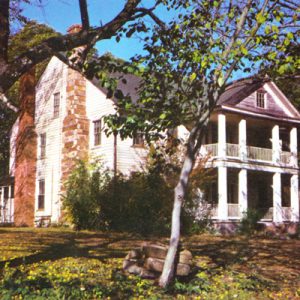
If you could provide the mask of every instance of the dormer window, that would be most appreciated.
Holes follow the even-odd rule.
[[[257,90],[256,97],[256,106],[259,108],[265,108],[265,93],[266,95],[265,91],[259,90],[258,92]]]

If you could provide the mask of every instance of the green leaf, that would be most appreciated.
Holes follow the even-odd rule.
[[[266,20],[266,18],[263,14],[259,13],[256,17],[257,22],[260,24],[264,23]]]
[[[218,78],[218,80],[217,81],[219,86],[221,87],[224,83],[224,78],[222,73]]]
[[[248,55],[248,51],[242,44],[241,48],[240,48],[243,55]]]
[[[268,34],[271,32],[271,28],[268,24],[265,28],[265,33]]]
[[[286,38],[284,41],[284,45],[287,46],[290,44],[290,40]]]
[[[163,114],[160,114],[159,118],[162,120],[166,119],[167,116],[166,113],[161,113]]]
[[[288,32],[287,34],[287,38],[291,40],[294,39],[294,36],[292,32]]]
[[[196,79],[197,75],[194,71],[190,76],[190,81],[194,81]]]
[[[279,74],[281,74],[281,75],[285,73],[288,69],[289,65],[288,64],[284,64],[283,66],[282,64],[278,70]]]
[[[210,23],[206,23],[205,26],[205,28],[210,29],[211,28],[211,24]]]

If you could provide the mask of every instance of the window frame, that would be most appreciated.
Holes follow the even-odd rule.
[[[256,107],[258,108],[265,109],[266,107],[266,92],[262,90],[258,90],[256,93]]]
[[[143,147],[145,146],[145,142],[144,135],[142,132],[139,131],[137,132],[133,135],[132,141],[133,139],[132,144],[132,146],[135,147]]]
[[[60,92],[57,92],[53,94],[53,118],[58,118],[60,114]]]
[[[95,146],[100,146],[102,142],[102,118],[93,121],[93,135],[94,139],[93,144]],[[99,124],[99,126],[96,125]]]
[[[39,189],[38,191],[38,195],[37,210],[42,211],[46,210],[45,209],[45,179],[39,179],[38,184]]]
[[[41,133],[40,136],[40,158],[43,159],[46,157],[46,146],[47,142],[46,139],[46,133],[44,132],[45,133]]]

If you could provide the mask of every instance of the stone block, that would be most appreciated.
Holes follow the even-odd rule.
[[[187,264],[191,265],[192,263],[192,253],[189,251],[185,249],[186,250],[181,251],[179,257],[179,263]]]
[[[153,244],[146,244],[142,246],[142,250],[146,257],[151,257],[155,258],[164,259],[166,256],[168,248],[167,247]]]
[[[144,263],[145,268],[151,271],[153,271],[161,273],[163,269],[164,264],[164,260],[150,257],[149,257],[145,259],[145,265]],[[191,268],[190,265],[181,263],[177,264],[176,275],[181,276],[187,276],[190,272]]]

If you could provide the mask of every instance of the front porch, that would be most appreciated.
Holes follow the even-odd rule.
[[[259,214],[262,222],[273,222],[277,223],[288,222],[299,222],[299,203],[298,180],[298,175],[288,174],[284,174],[233,168],[218,167],[216,174],[217,181],[212,183],[207,194],[207,200],[210,204],[210,214],[213,220],[220,221],[239,221],[244,217],[247,211],[254,211]]]

